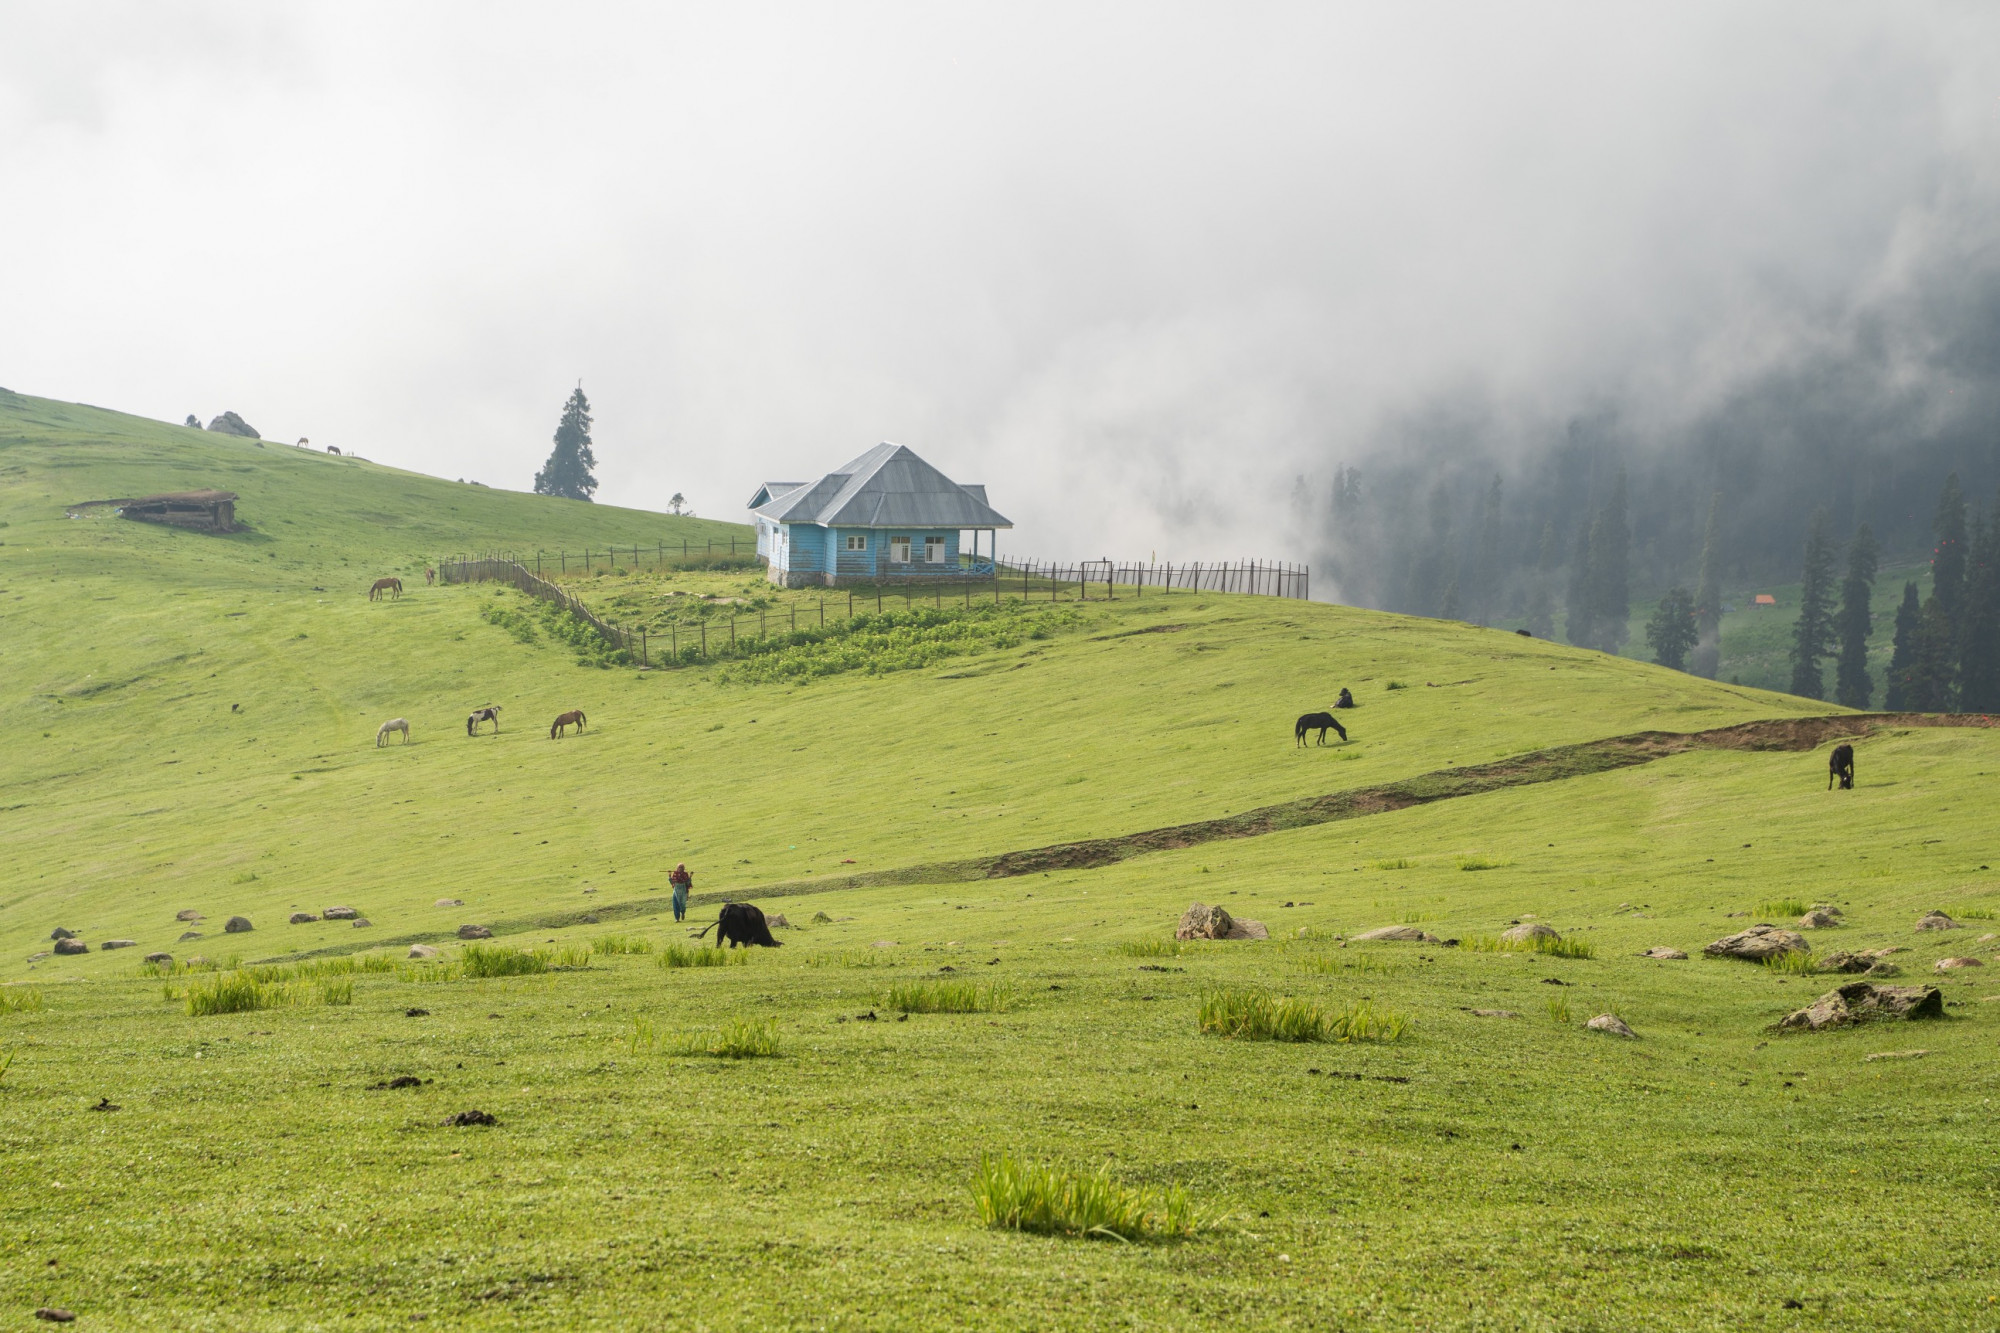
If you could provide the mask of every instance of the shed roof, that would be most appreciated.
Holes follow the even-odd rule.
[[[884,442],[816,482],[799,484],[780,493],[772,482],[759,489],[765,502],[752,505],[755,512],[775,521],[833,526],[935,528],[1011,528],[1011,522],[989,507],[983,485],[960,486],[905,446]]]

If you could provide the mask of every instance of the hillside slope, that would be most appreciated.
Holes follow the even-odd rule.
[[[1602,736],[1824,711],[1820,705],[1725,686],[1498,631],[1299,602],[1186,594],[1082,605],[1063,633],[939,668],[784,685],[722,685],[708,668],[652,672],[587,668],[550,639],[524,645],[481,613],[519,595],[482,586],[412,587],[399,602],[369,603],[365,586],[382,569],[414,570],[432,548],[643,540],[676,520],[465,487],[82,409],[10,399],[0,419],[0,667],[14,683],[0,720],[18,741],[0,768],[0,830],[18,854],[0,873],[0,967],[15,969],[55,925],[165,946],[179,909],[253,918],[257,953],[328,943],[325,927],[289,935],[276,925],[293,910],[353,899],[382,932],[401,934],[585,903],[585,890],[653,890],[685,858],[705,891],[964,857],[1201,819]],[[80,496],[217,482],[237,488],[256,533],[221,538],[104,518],[64,520],[61,505]],[[1290,721],[1345,686],[1357,692],[1350,745],[1294,749]],[[488,702],[502,705],[501,735],[467,738],[465,713]],[[551,743],[547,721],[569,707],[588,713],[588,732]],[[378,724],[408,717],[413,743],[374,746]],[[754,577],[683,575],[687,582],[749,593]],[[430,907],[440,896],[465,899],[465,912]]]

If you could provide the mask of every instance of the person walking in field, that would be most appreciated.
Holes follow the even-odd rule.
[[[670,874],[669,881],[672,888],[672,908],[676,922],[680,922],[684,920],[688,904],[689,893],[692,885],[692,877],[684,863],[679,863]]]

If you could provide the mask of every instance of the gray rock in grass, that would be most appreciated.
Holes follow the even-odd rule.
[[[1640,957],[1662,960],[1686,960],[1689,956],[1683,951],[1665,946],[1655,946],[1643,952]]]
[[[1522,1016],[1517,1012],[1503,1009],[1472,1008],[1467,1011],[1474,1016],[1513,1019],[1517,1019]]]
[[[1514,927],[1502,933],[1501,940],[1511,942],[1528,942],[1539,938],[1560,939],[1559,932],[1544,924],[1537,922],[1528,922]]]
[[[1839,912],[1824,908],[1815,908],[1802,916],[1797,923],[1800,928],[1807,929],[1835,927],[1841,924]]]
[[[111,939],[102,941],[99,948],[106,951],[132,947],[136,946],[136,941],[128,939]]]
[[[435,901],[434,906],[438,908],[443,908],[454,907],[463,905],[463,900],[456,898],[441,898]]]
[[[458,938],[468,940],[488,939],[492,937],[492,933],[490,929],[482,925],[472,924],[465,924],[458,927],[457,934]]]
[[[204,919],[203,914],[194,909],[184,909],[176,913],[176,920],[182,922],[192,922]]]
[[[1438,938],[1414,926],[1403,925],[1381,927],[1351,936],[1352,940],[1357,942],[1378,941],[1440,943]]]
[[[1938,931],[1962,928],[1960,924],[1941,911],[1934,910],[1921,917],[1914,928],[1918,931]]]
[[[62,927],[56,927],[48,938],[53,941],[59,941],[75,937],[76,932]]]
[[[1230,914],[1220,906],[1208,906],[1196,901],[1179,920],[1175,932],[1177,940],[1222,939],[1227,937],[1233,923]]]
[[[1880,986],[1864,981],[1849,983],[1821,996],[1808,1006],[1780,1020],[1779,1027],[1816,1031],[1845,1026],[1874,1018],[1890,1018],[1912,1020],[1940,1018],[1944,1017],[1942,994],[1932,986]]]
[[[325,908],[322,913],[323,918],[327,920],[351,920],[357,918],[360,914],[357,909],[343,906]]]
[[[830,923],[834,920],[830,915],[823,910],[816,912],[812,919],[813,923]]]
[[[1948,957],[1938,960],[1934,965],[1934,971],[1941,973],[1958,969],[1983,967],[1983,962],[1977,958],[1967,957]],[[107,943],[104,947],[111,947]]]
[[[767,914],[766,921],[767,926],[774,928],[795,929],[784,914],[778,913]]]
[[[189,930],[183,933],[177,939],[182,942],[203,938],[203,932]]]
[[[171,953],[161,952],[155,952],[146,955],[143,961],[150,964],[169,964],[173,961]]]
[[[71,936],[55,941],[53,953],[58,956],[68,956],[85,954],[89,951],[86,943]]]
[[[46,959],[52,956],[49,951],[41,951],[28,956],[26,961],[33,963]]]
[[[372,922],[368,919],[364,917],[359,917],[353,920],[352,925],[356,928],[367,928],[372,926]]]
[[[316,913],[301,911],[290,914],[289,923],[295,925],[315,922],[320,919]]]
[[[225,933],[243,933],[252,931],[255,927],[247,917],[236,915],[228,918],[224,927]]]
[[[1593,1017],[1585,1025],[1587,1029],[1627,1039],[1636,1039],[1637,1035],[1626,1023],[1614,1015],[1606,1013]]]
[[[234,411],[225,411],[210,421],[207,430],[250,439],[261,438],[258,432]]]
[[[1245,918],[1233,918],[1228,932],[1223,938],[1234,940],[1265,940],[1269,938],[1268,928],[1262,922]]]
[[[1787,952],[1810,952],[1810,944],[1799,933],[1767,924],[1759,924],[1711,943],[1703,951],[1710,956],[1735,958],[1758,961]]]
[[[407,957],[413,960],[433,959],[439,956],[439,951],[435,946],[419,943],[411,945]]]

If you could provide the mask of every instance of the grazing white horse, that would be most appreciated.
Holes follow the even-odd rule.
[[[392,732],[401,732],[404,745],[408,743],[410,730],[410,724],[406,719],[398,718],[383,723],[377,733],[376,744],[378,748],[385,745],[387,736]]]

